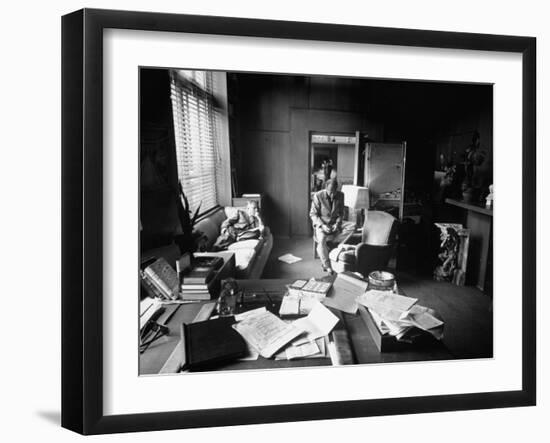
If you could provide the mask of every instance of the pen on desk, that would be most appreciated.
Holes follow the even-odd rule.
[[[265,294],[272,306],[276,306],[275,305],[273,301],[269,295],[266,289],[264,288],[262,288]]]

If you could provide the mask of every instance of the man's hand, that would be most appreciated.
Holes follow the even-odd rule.
[[[321,225],[321,229],[324,233],[329,234],[330,234],[334,231],[332,231],[332,227],[328,225],[324,224]]]

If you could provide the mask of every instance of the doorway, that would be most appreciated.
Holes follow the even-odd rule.
[[[340,189],[343,184],[352,184],[354,179],[355,159],[355,134],[335,134],[319,133],[315,132],[310,134],[310,166],[309,170],[310,182],[310,195],[318,191],[324,189],[326,181],[331,178],[336,178]]]

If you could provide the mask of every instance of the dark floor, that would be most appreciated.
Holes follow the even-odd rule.
[[[397,279],[400,290],[407,295],[422,300],[425,305],[429,307],[432,301],[439,306],[439,313],[445,322],[445,343],[451,352],[460,358],[491,357],[493,349],[493,322],[492,299],[474,287],[468,286],[456,286],[449,283],[433,281],[429,276],[423,276],[410,272],[397,272]],[[322,271],[319,259],[314,259],[312,241],[311,237],[295,237],[293,238],[275,238],[273,248],[263,273],[262,278],[281,278],[288,279],[311,278],[319,278],[328,275]],[[280,261],[278,257],[288,252],[303,259],[299,262],[290,265]]]
[[[270,278],[295,279],[307,277],[319,278],[328,275],[322,270],[319,258],[314,259],[313,254],[312,237],[304,237],[282,238],[278,237],[274,238],[273,247],[261,278]],[[292,264],[288,264],[278,260],[277,258],[287,253],[291,253],[296,256],[302,258],[302,261]]]

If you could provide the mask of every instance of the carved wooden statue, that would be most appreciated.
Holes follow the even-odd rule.
[[[434,223],[441,231],[440,237],[441,241],[440,247],[441,251],[438,255],[440,263],[434,271],[434,279],[438,281],[449,281],[457,285],[464,285],[465,283],[467,260],[469,241],[469,230],[463,228],[461,224]]]

